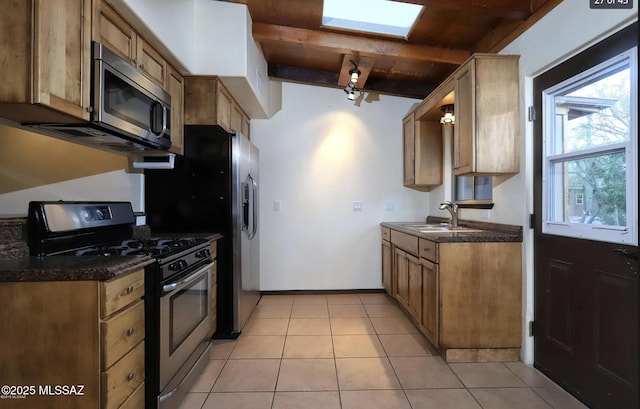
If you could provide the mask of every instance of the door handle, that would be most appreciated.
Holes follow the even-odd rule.
[[[617,248],[613,250],[614,252],[628,258],[637,260],[638,258],[638,252],[636,251],[630,251],[626,249],[622,248]]]
[[[252,186],[252,231],[249,235],[249,240],[253,239],[257,232],[258,211],[257,206],[257,183],[253,175],[249,173],[248,178],[250,179]]]

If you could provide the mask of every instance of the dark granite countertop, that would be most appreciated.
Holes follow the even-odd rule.
[[[145,267],[155,261],[152,256],[57,256],[41,257],[29,256],[29,249],[26,242],[26,216],[2,216],[0,220],[0,282],[23,281],[53,281],[76,280],[107,280]],[[212,241],[223,238],[222,234],[216,233],[156,233],[151,234],[150,229],[146,226],[135,226],[134,237],[149,237],[153,235],[200,237],[206,238]]]
[[[454,242],[522,242],[522,226],[489,223],[463,220],[459,220],[458,226],[476,229],[473,231],[434,231],[426,233],[422,233],[416,229],[404,226],[408,224],[415,224],[426,223],[421,221],[415,222],[382,222],[381,226],[408,234],[437,243]],[[447,222],[447,219],[440,218],[429,216],[426,221],[427,224],[435,224]]]
[[[108,280],[142,268],[154,262],[154,258],[147,256],[111,256],[107,257],[97,256],[56,256],[44,257],[27,256],[10,260],[0,260],[0,282],[17,281],[59,281],[82,280]]]

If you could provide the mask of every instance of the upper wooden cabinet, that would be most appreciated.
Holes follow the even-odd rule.
[[[249,119],[228,91],[221,82],[218,77],[206,76],[185,77],[185,111],[184,115],[185,125],[217,125],[231,133],[236,132],[240,132],[249,138]]]
[[[3,79],[0,83],[0,116],[19,122],[79,122],[89,120],[91,63],[91,0],[32,0],[30,1],[13,1],[3,9],[3,16],[0,25],[2,36],[0,36],[0,69],[3,74]]]
[[[403,120],[404,168],[404,186],[423,191],[429,191],[434,187],[442,184],[443,149],[442,148],[442,132],[441,125],[436,121],[416,121],[413,111]]]
[[[170,119],[171,129],[171,152],[181,155],[184,153],[184,80],[181,74],[171,66],[169,66],[168,81],[167,89],[171,97],[171,115]]]
[[[101,43],[114,52],[129,61],[150,79],[163,87],[168,88],[170,79],[168,75],[168,64],[161,54],[156,50],[136,32],[134,28],[111,7],[103,1],[94,1],[94,8],[93,40]]]
[[[408,115],[404,118],[405,150],[405,186],[418,187],[412,186],[408,177],[411,173],[411,166],[416,166],[418,162],[435,164],[433,155],[428,159],[420,158],[419,154],[442,152],[442,135],[439,121],[442,115],[440,108],[444,105],[454,104],[455,119],[453,149],[453,166],[455,175],[494,175],[519,173],[520,167],[519,159],[520,121],[519,80],[518,55],[476,54],[471,57],[444,81]],[[406,136],[413,132],[415,159],[411,161],[407,153],[410,149],[411,139]],[[413,184],[419,186],[442,183],[431,180],[421,183],[417,176]],[[428,174],[435,178],[434,168]],[[415,175],[423,174],[415,167]],[[418,148],[417,141],[427,148]]]
[[[455,175],[506,174],[518,173],[520,169],[519,157],[520,119],[518,56],[508,55],[494,55],[480,54],[473,57],[460,67],[454,74],[455,116],[454,139],[454,171]]]

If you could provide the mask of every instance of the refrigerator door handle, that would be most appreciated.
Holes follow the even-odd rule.
[[[242,215],[241,230],[246,232],[249,228],[249,186],[247,182],[242,182],[241,187],[242,201],[241,199],[242,207]]]
[[[258,201],[257,199],[258,189],[257,183],[253,175],[249,173],[248,178],[250,179],[252,187],[252,229],[248,236],[249,240],[253,239],[257,233],[258,211],[257,205]]]

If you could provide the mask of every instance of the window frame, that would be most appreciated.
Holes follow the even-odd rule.
[[[638,89],[637,74],[638,70],[637,47],[633,47],[586,70],[542,91],[543,160],[542,169],[542,233],[547,234],[623,244],[638,245],[637,208],[638,179],[637,130],[637,97]],[[611,144],[586,150],[555,154],[554,146],[557,142],[554,137],[558,125],[555,98],[559,94],[568,89],[610,71],[616,67],[629,64],[630,80],[630,107],[629,140],[622,143]],[[595,225],[552,220],[553,208],[558,202],[551,201],[559,188],[554,186],[552,166],[572,161],[614,153],[625,152],[626,175],[626,226]]]

